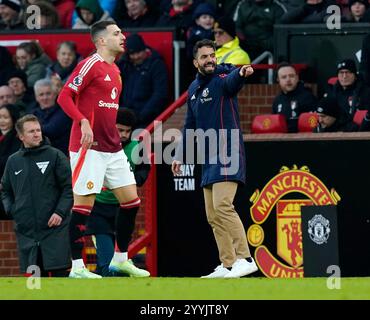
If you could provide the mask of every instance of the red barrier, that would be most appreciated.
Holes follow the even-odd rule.
[[[260,70],[275,69],[280,65],[278,64],[253,64],[252,67],[257,70]],[[309,66],[306,64],[296,64],[292,63],[292,64],[299,74],[302,70],[303,70],[307,68]]]

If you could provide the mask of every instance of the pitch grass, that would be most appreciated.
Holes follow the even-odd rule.
[[[0,299],[12,300],[14,299],[21,300],[25,299],[30,300],[70,300],[74,299],[87,300],[93,299],[104,300],[113,300],[117,299],[128,300],[240,300],[254,299],[273,300],[277,299],[282,300],[303,300],[307,299],[311,300],[354,299],[370,299],[370,278],[340,278],[340,289],[327,289],[327,278],[279,279],[255,278],[229,279],[170,278],[118,278],[90,279],[46,278],[41,278],[41,289],[27,289],[27,282],[34,279],[20,277],[14,278],[8,278],[0,278]]]

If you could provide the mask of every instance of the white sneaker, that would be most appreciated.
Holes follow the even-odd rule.
[[[258,267],[252,257],[252,262],[249,262],[245,259],[237,259],[234,263],[230,272],[226,274],[225,274],[224,278],[239,278],[243,276],[245,276],[257,271]]]
[[[150,274],[147,270],[141,269],[135,266],[131,259],[128,260],[124,262],[120,263],[113,261],[112,260],[109,266],[109,270],[110,272],[123,273],[128,275],[131,277],[148,277],[151,275]]]
[[[230,274],[230,270],[229,270],[223,266],[223,263],[215,268],[215,271],[208,275],[200,277],[203,278],[224,278],[229,272]]]
[[[98,279],[103,278],[99,275],[91,272],[86,268],[72,268],[69,275],[70,278],[83,278]]]

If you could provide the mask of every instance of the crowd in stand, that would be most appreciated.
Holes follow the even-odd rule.
[[[317,132],[335,132],[342,131],[346,132],[361,131],[368,131],[370,127],[370,117],[367,115],[359,126],[353,124],[354,116],[358,110],[370,110],[370,87],[363,79],[365,77],[358,73],[355,61],[351,59],[344,59],[337,64],[337,75],[333,84],[328,84],[322,99],[318,100],[309,88],[305,87],[304,83],[299,80],[299,76],[294,66],[288,63],[281,63],[277,69],[277,81],[280,87],[281,91],[274,99],[272,107],[272,113],[283,115],[287,121],[288,131],[291,133],[298,132],[298,123],[299,117],[302,113],[313,112],[318,112],[318,126],[312,131]],[[324,118],[330,117],[329,126]]]
[[[248,64],[265,50],[273,51],[273,24],[308,23],[325,23],[328,18],[327,9],[329,5],[336,4],[341,7],[341,22],[370,22],[370,9],[368,0],[280,0],[205,1],[199,0],[51,0],[0,0],[0,31],[12,30],[27,31],[28,6],[37,5],[41,14],[36,21],[42,29],[86,29],[99,20],[115,20],[121,28],[176,27],[178,39],[186,40],[187,61],[192,64],[192,48],[197,41],[205,38],[215,41],[217,48],[216,55],[219,63]],[[38,43],[32,41],[19,44],[13,57],[5,47],[0,47],[0,113],[8,113],[9,122],[15,122],[17,115],[34,114],[39,118],[44,133],[53,145],[67,154],[70,121],[56,102],[60,90],[81,58],[74,42],[64,41],[57,46],[56,61],[51,60]],[[370,113],[367,114],[359,128],[351,124],[355,113],[359,109],[370,109],[369,51],[370,35],[364,39],[361,69],[358,73],[355,61],[348,59],[337,62],[337,81],[326,88],[324,97],[316,97],[303,83],[293,65],[286,63],[281,64],[276,72],[281,91],[272,104],[272,113],[283,114],[287,119],[289,132],[297,132],[297,119],[302,112],[319,112],[319,123],[316,132],[370,130]],[[138,127],[144,128],[160,114],[169,103],[169,79],[164,61],[156,51],[148,46],[138,34],[132,34],[127,39],[127,50],[117,63],[122,73],[124,89],[119,104],[134,111],[138,119]],[[1,129],[0,140],[1,158],[12,150],[7,141],[14,139],[14,129]],[[324,116],[335,118],[336,126],[325,125]]]

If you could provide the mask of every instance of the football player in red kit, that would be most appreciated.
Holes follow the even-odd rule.
[[[125,37],[119,27],[112,21],[102,21],[94,24],[91,28],[91,37],[97,49],[96,53],[80,62],[75,69],[63,88],[58,98],[58,102],[68,116],[73,119],[69,149],[72,172],[72,178],[74,197],[70,227],[70,239],[72,255],[72,268],[69,276],[73,278],[100,278],[100,276],[90,272],[85,266],[82,258],[83,240],[86,221],[93,207],[96,194],[100,192],[103,186],[112,190],[119,202],[122,210],[138,210],[140,199],[137,194],[135,179],[126,156],[122,148],[119,135],[115,125],[120,95],[122,88],[120,73],[114,62],[117,56],[124,52],[124,45]],[[120,272],[120,267],[127,258],[120,250],[120,232],[123,222],[121,211],[116,222],[117,249],[109,266],[114,271]]]

